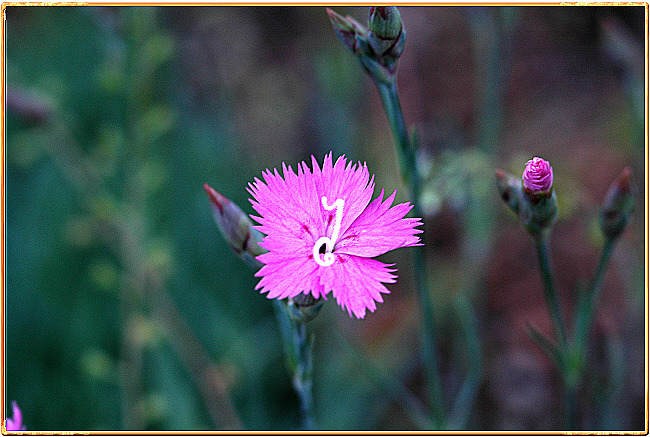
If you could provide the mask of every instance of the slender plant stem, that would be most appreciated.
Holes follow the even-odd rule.
[[[602,290],[602,281],[615,244],[615,239],[607,239],[603,247],[597,267],[593,277],[587,289],[575,322],[575,327],[574,336],[577,346],[584,350],[590,328],[593,321],[594,312]]]
[[[536,245],[539,261],[539,266],[542,280],[544,287],[544,296],[547,307],[555,329],[556,337],[559,343],[560,363],[560,371],[565,394],[564,407],[565,427],[568,429],[575,429],[577,421],[578,380],[574,377],[574,372],[572,369],[573,363],[570,357],[565,328],[558,299],[552,267],[548,243],[548,234],[545,233],[535,238]]]
[[[376,83],[381,99],[382,103],[388,119],[395,142],[398,147],[398,152],[401,169],[401,173],[411,192],[410,195],[419,194],[419,182],[416,171],[416,166],[415,152],[412,146],[406,126],[402,111],[397,89],[396,80],[389,83]],[[419,199],[412,196],[411,201],[415,208],[419,208]]]
[[[305,323],[297,322],[293,322],[294,339],[297,358],[296,368],[293,380],[293,384],[299,398],[303,421],[303,426],[305,430],[314,430],[316,427],[314,416],[314,406],[312,388],[312,374],[313,367],[311,342],[309,340]]]
[[[600,297],[604,275],[615,244],[615,239],[607,239],[603,247],[595,273],[578,306],[572,342],[565,358],[570,358],[572,362],[565,362],[565,368],[564,382],[567,395],[565,423],[568,429],[574,429],[577,422],[577,394],[580,383],[584,379],[586,353],[589,333],[594,317],[595,308]]]
[[[440,428],[444,422],[444,411],[437,350],[435,313],[428,290],[425,267],[425,255],[423,246],[414,247],[415,279],[421,310],[421,348],[422,358],[425,364],[429,401],[433,422],[436,427]],[[394,80],[389,83],[376,82],[383,106],[386,113],[393,136],[398,148],[398,153],[403,177],[409,188],[413,211],[416,217],[422,217],[419,199],[420,195],[420,183],[416,168],[415,150],[411,143],[404,119],[398,94],[396,82]]]
[[[313,387],[313,361],[312,342],[307,334],[306,324],[295,321],[289,316],[285,303],[277,300],[273,300],[276,317],[280,330],[283,342],[284,348],[288,358],[288,363],[293,376],[293,385],[299,399],[303,426],[304,430],[313,430],[317,428],[315,418],[312,385]]]
[[[539,267],[542,281],[544,288],[544,296],[547,307],[555,329],[558,341],[563,346],[566,342],[566,333],[557,295],[555,282],[552,267],[548,243],[548,236],[545,234],[535,238],[536,246],[539,262]]]
[[[565,397],[564,408],[565,430],[572,430],[576,429],[576,425],[578,421],[578,385],[575,383],[567,383],[565,380]]]

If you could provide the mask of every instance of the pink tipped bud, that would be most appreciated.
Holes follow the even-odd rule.
[[[12,400],[12,409],[13,415],[12,419],[7,418],[6,420],[5,427],[7,431],[24,431],[25,428],[22,422],[22,414],[16,402]]]
[[[326,10],[332,25],[338,38],[343,44],[345,46],[355,54],[359,54],[361,49],[359,45],[358,38],[365,39],[367,36],[367,30],[359,23],[350,16],[344,17],[328,8]]]
[[[604,201],[601,216],[601,227],[606,237],[611,239],[616,238],[622,233],[634,209],[634,197],[636,186],[631,182],[632,170],[627,166],[610,187]]]
[[[536,237],[541,235],[549,230],[557,217],[557,204],[556,197],[552,190],[552,170],[548,162],[540,158],[535,158],[527,163],[521,180],[501,170],[496,170],[496,177],[497,187],[502,198],[516,214],[529,233]]]
[[[212,210],[214,219],[225,240],[235,253],[243,258],[250,264],[259,266],[255,260],[256,256],[265,252],[258,244],[262,238],[260,233],[252,228],[253,224],[249,217],[234,203],[205,183],[204,188],[208,196]]]
[[[553,182],[553,171],[549,162],[539,157],[534,157],[533,159],[528,161],[523,172],[522,177],[524,187],[527,192],[534,195],[541,194],[550,194]]]

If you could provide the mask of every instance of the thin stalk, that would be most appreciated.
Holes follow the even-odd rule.
[[[615,244],[615,239],[607,239],[603,247],[595,273],[580,302],[577,311],[573,339],[566,357],[571,358],[571,362],[565,362],[565,386],[567,394],[566,417],[566,423],[567,429],[573,429],[577,421],[577,390],[584,377],[588,338],[590,329],[593,322],[595,309],[601,293],[603,278]]]
[[[311,342],[307,333],[306,324],[301,322],[293,322],[293,332],[297,361],[293,380],[293,384],[299,398],[304,430],[312,430],[316,429],[316,425],[314,417],[314,405],[312,389],[313,384],[312,379],[313,370],[312,351]]]
[[[414,246],[415,280],[421,311],[421,352],[425,367],[428,389],[429,403],[434,424],[439,429],[444,422],[444,411],[437,350],[435,314],[428,290],[425,267],[425,254],[423,246]],[[415,151],[411,143],[404,119],[398,94],[395,80],[388,83],[376,82],[381,99],[398,151],[402,175],[409,188],[410,198],[413,205],[413,212],[416,217],[422,217],[420,202],[420,184],[416,169]]]
[[[559,343],[560,363],[560,371],[565,394],[564,405],[565,429],[574,429],[577,422],[578,381],[574,376],[571,368],[572,364],[569,359],[569,350],[568,350],[566,333],[559,304],[552,267],[548,243],[548,233],[535,237],[535,239],[539,262],[539,266],[542,282],[544,286],[544,296],[547,308],[555,329],[556,337]]]
[[[578,422],[578,388],[577,384],[567,384],[565,381],[565,397],[564,408],[565,430],[575,430]]]
[[[582,304],[579,308],[575,324],[574,338],[577,346],[584,350],[589,331],[593,320],[594,311],[601,294],[602,287],[601,287],[607,265],[610,259],[615,243],[615,239],[607,239],[603,247],[596,270],[583,298]]]
[[[277,300],[273,300],[276,317],[280,330],[285,351],[288,358],[288,363],[293,376],[293,385],[299,400],[303,426],[304,430],[314,430],[316,427],[312,386],[313,386],[313,358],[312,343],[307,334],[306,324],[295,321],[289,316],[285,303]]]
[[[406,126],[402,111],[397,89],[396,80],[389,83],[384,83],[376,82],[383,106],[396,144],[398,148],[398,152],[401,169],[401,174],[405,181],[411,191],[410,195],[419,194],[419,183],[416,171],[415,152],[412,146]],[[410,200],[414,205],[414,209],[419,207],[419,199],[414,197]]]
[[[558,300],[549,250],[548,241],[548,237],[546,234],[535,238],[539,262],[539,267],[542,281],[544,288],[544,294],[545,302],[554,326],[559,343],[563,346],[566,342],[566,334]]]

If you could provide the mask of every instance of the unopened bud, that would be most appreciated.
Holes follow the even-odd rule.
[[[262,240],[262,235],[256,230],[252,228],[253,224],[249,217],[234,203],[205,183],[204,188],[208,196],[212,210],[214,219],[225,240],[234,252],[245,260],[250,265],[254,267],[259,267],[262,265],[254,258],[266,251],[257,244]]]
[[[522,194],[522,183],[518,178],[502,170],[496,170],[496,180],[498,189],[502,199],[515,213],[519,213],[519,205]]]
[[[399,11],[394,7],[371,7],[368,20],[369,30],[350,17],[343,17],[332,10],[326,9],[337,36],[346,47],[354,53],[368,74],[378,83],[392,83],[395,79],[397,62],[404,48],[405,36]]]
[[[535,158],[527,163],[521,179],[516,177],[501,170],[496,170],[496,177],[497,187],[502,198],[511,209],[515,212],[522,223],[532,236],[537,237],[550,228],[557,217],[557,202],[555,194],[552,189],[552,170],[549,163],[539,158]]]
[[[404,40],[403,35],[403,23],[398,9],[394,6],[373,6],[369,8],[368,29],[368,39],[370,44],[375,52],[379,57],[390,56],[395,58],[399,57],[403,48],[403,42],[398,48],[397,52],[393,53],[393,48],[395,48],[399,40]]]
[[[287,304],[288,313],[293,320],[302,323],[308,322],[314,319],[318,314],[323,306],[324,300],[321,298],[316,299],[310,294],[305,294],[303,293],[293,298],[289,298]]]
[[[344,17],[328,8],[326,10],[336,34],[340,41],[350,50],[356,55],[361,54],[361,45],[359,42],[367,39],[367,30],[359,23],[350,16]]]
[[[634,209],[634,196],[636,187],[631,181],[632,170],[627,166],[610,187],[604,201],[600,218],[601,222],[601,228],[607,239],[616,239],[623,231]]]
[[[528,161],[522,174],[523,185],[527,193],[528,193],[536,197],[544,196],[549,197],[552,190],[553,178],[553,171],[549,162],[539,157],[535,157]]]

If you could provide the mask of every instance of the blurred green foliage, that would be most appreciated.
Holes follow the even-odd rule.
[[[6,7],[7,132],[6,143],[6,399],[18,401],[28,430],[172,429],[296,429],[301,421],[271,304],[253,289],[257,281],[247,267],[232,254],[214,226],[203,186],[206,181],[250,213],[245,185],[264,170],[329,152],[368,162],[380,186],[398,189],[400,202],[407,196],[399,182],[392,142],[371,84],[365,81],[354,59],[339,47],[322,7],[283,8],[89,7]],[[421,144],[434,156],[426,188],[429,258],[438,265],[434,282],[437,299],[445,301],[460,287],[480,306],[483,320],[492,312],[482,287],[489,253],[495,244],[476,209],[490,194],[495,157],[511,152],[483,143],[500,135],[500,119],[482,127],[478,147],[472,147],[471,134],[453,130],[435,117],[448,106],[427,84],[439,85],[443,73],[454,79],[450,90],[463,94],[456,84],[463,76],[443,68],[428,70],[428,54],[445,60],[444,35],[426,34],[432,27],[409,7],[403,14],[409,39],[402,64],[408,124],[425,112]],[[325,429],[410,429],[417,427],[422,395],[417,354],[417,315],[408,253],[394,253],[381,259],[398,264],[400,279],[377,312],[362,322],[352,320],[331,301],[308,327],[315,336],[315,400],[318,426]],[[621,90],[611,97],[617,116],[595,115],[609,123],[602,138],[625,138],[612,155],[635,161],[635,173],[642,176],[637,123]],[[454,366],[472,366],[458,337],[468,328],[449,315],[443,329],[446,382],[456,391],[460,385]],[[565,198],[567,219],[580,208],[580,194],[590,191],[571,170],[572,161],[556,160],[557,179],[576,190]],[[637,291],[644,280],[640,247],[632,237],[625,256],[633,260],[623,273],[627,289]],[[457,222],[477,231],[463,234],[462,244],[474,248],[463,256],[451,256]],[[476,428],[498,427],[480,407],[471,417]],[[503,142],[528,157],[536,144],[519,144],[515,133]],[[482,104],[499,98],[499,87],[485,91]],[[465,9],[442,8],[440,13],[464,17]],[[466,114],[451,113],[460,106],[451,103],[448,120],[461,120]],[[625,347],[639,348],[634,335],[624,338]],[[349,8],[348,12],[362,18],[366,8]],[[518,54],[514,43],[504,48],[510,57]],[[501,26],[517,18],[508,9]],[[491,218],[500,227],[508,220],[497,214]],[[428,114],[431,99],[443,106]],[[463,220],[454,215],[465,209],[472,211]],[[487,381],[483,400],[494,392]],[[635,315],[643,300],[631,302]],[[557,157],[569,153],[546,148]],[[498,117],[509,115],[506,105]]]

